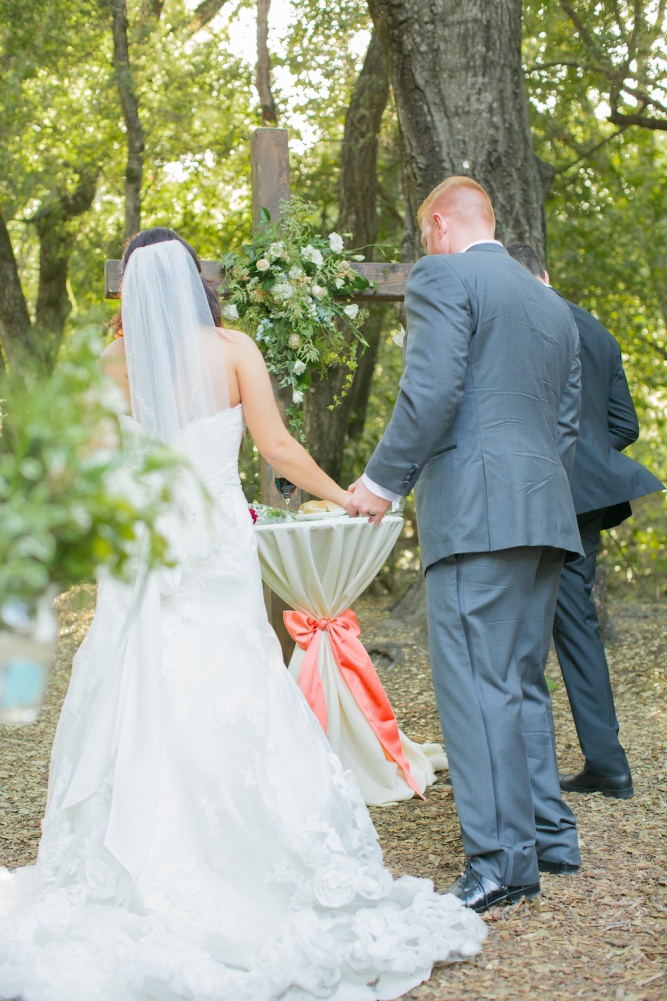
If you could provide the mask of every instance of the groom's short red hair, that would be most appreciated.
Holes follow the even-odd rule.
[[[422,225],[424,217],[437,209],[444,215],[454,215],[463,220],[472,216],[481,217],[495,232],[495,215],[489,196],[483,187],[469,176],[450,176],[433,189],[422,203],[417,214],[418,225]]]

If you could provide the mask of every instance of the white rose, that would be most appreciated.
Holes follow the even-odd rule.
[[[307,366],[302,360],[298,360],[293,364],[292,370],[297,376],[302,374],[306,370]]]
[[[266,258],[262,258],[257,261],[256,266],[257,270],[262,272],[268,270],[270,267],[270,262]]]
[[[316,284],[311,287],[311,294],[320,300],[324,298],[327,294],[327,289]]]
[[[343,855],[331,855],[326,863],[320,865],[315,872],[313,885],[315,896],[319,903],[326,907],[341,907],[351,903],[356,895],[359,878],[360,865],[356,860]]]
[[[362,869],[358,887],[359,894],[369,900],[378,900],[388,895],[392,889],[393,881],[390,873],[382,864],[372,863]]]
[[[276,298],[282,300],[287,300],[292,296],[294,289],[289,283],[276,283],[273,288],[273,293]]]
[[[304,392],[297,390],[293,391],[292,399],[295,404],[298,404],[302,402],[304,397]]]
[[[301,337],[297,334],[292,334],[289,338],[288,344],[292,349],[296,349],[300,346],[301,342]]]
[[[344,308],[343,313],[348,317],[353,320],[356,318],[359,312],[359,307],[357,303],[352,303]]]
[[[344,281],[342,278],[336,278],[334,282],[335,288],[338,289],[342,288]]]
[[[302,268],[295,264],[289,271],[289,278],[293,281],[303,276],[304,273]]]
[[[235,320],[239,318],[238,310],[235,304],[231,303],[223,303],[221,306],[221,315],[226,319],[231,320]]]
[[[329,234],[329,244],[331,249],[334,253],[338,253],[342,252],[344,245],[343,238],[337,233],[333,232]]]
[[[303,260],[310,262],[316,265],[316,267],[321,267],[324,262],[323,256],[320,250],[309,244],[301,251],[301,256]]]
[[[267,255],[270,260],[274,260],[282,255],[284,250],[284,244],[281,242],[277,242],[270,245],[267,251]]]

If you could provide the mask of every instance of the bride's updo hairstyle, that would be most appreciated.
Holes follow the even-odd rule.
[[[136,235],[127,243],[123,253],[122,262],[122,270],[124,271],[130,257],[135,250],[162,242],[177,241],[187,250],[195,264],[200,276],[215,327],[221,327],[221,308],[219,296],[203,276],[200,260],[193,247],[173,230],[166,227],[154,227],[144,230]],[[122,333],[122,310],[120,310],[112,325],[117,334]]]

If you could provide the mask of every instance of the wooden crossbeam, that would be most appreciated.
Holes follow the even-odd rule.
[[[359,263],[353,262],[354,269],[373,282],[376,287],[364,290],[357,297],[359,301],[384,302],[402,302],[405,283],[413,265],[407,264]],[[121,272],[121,261],[109,260],[105,262],[105,298],[115,299],[120,297]],[[225,276],[219,262],[211,261],[201,261],[204,276],[214,287],[218,287],[223,298],[226,294]]]

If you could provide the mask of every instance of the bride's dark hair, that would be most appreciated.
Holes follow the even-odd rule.
[[[221,326],[221,308],[219,296],[203,276],[199,258],[192,246],[173,230],[166,227],[153,227],[140,232],[129,240],[124,249],[122,260],[122,269],[124,270],[131,255],[135,250],[141,248],[162,242],[177,241],[184,246],[192,258],[200,275],[214,323],[216,327]],[[122,310],[120,310],[111,325],[116,334],[122,331]]]

